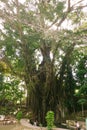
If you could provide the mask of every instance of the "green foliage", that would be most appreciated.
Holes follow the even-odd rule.
[[[59,2],[54,1],[56,2],[53,1],[53,4],[49,2],[47,3],[44,2],[44,4],[42,3],[40,3],[39,7],[40,11],[46,19],[52,21],[54,18],[55,20],[55,15],[59,15],[57,16],[61,18],[62,15],[63,17],[63,11],[65,2],[64,1],[62,2],[57,1]]]
[[[82,98],[83,99],[79,99],[78,102],[78,103],[82,105],[87,103],[87,100]]]
[[[14,76],[10,76],[12,77],[8,76],[10,80],[10,81],[3,81],[3,83],[2,85],[0,81],[0,100],[4,106],[5,103],[8,107],[10,105],[8,104],[12,105],[9,103],[13,102],[14,105],[16,105],[18,100],[20,103],[20,101],[23,97],[24,92],[22,92],[24,91],[19,89],[21,89],[20,86],[20,81],[16,76],[16,80]],[[7,77],[5,75],[4,78],[6,80]],[[23,88],[22,84],[21,87]]]
[[[75,24],[80,23],[84,16],[83,11],[82,13],[81,9],[78,9],[74,11],[68,15],[69,19],[71,19],[73,24]]]
[[[79,94],[84,97],[86,97],[87,95],[87,84],[86,84],[82,86],[81,87],[79,91]]]
[[[5,107],[0,107],[0,115],[5,115],[9,112],[7,112],[7,108]]]
[[[57,13],[59,17],[63,16],[64,12],[63,14],[64,4],[66,3],[62,2],[58,2],[58,3],[55,10]]]
[[[48,130],[52,130],[52,129],[54,125],[54,112],[52,111],[48,111],[45,118],[46,118],[47,124],[47,126]]]
[[[79,88],[80,86],[78,94],[79,95],[83,97],[86,97],[87,95],[87,55],[82,55],[84,56],[80,59],[77,69],[78,67],[77,74],[77,81],[79,84]]]
[[[16,117],[18,120],[22,119],[23,115],[22,111],[19,111],[16,116]]]

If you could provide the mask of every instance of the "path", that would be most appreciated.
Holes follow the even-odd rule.
[[[29,123],[27,119],[21,119],[20,121],[21,125],[25,126],[33,130],[35,129],[36,130],[47,130],[47,128],[45,127],[41,127],[35,126]],[[68,130],[70,129],[57,128],[53,128],[53,130]]]

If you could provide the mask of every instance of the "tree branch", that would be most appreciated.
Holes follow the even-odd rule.
[[[71,5],[71,1],[69,0],[68,1],[68,6],[67,10],[69,13]]]
[[[70,0],[68,0],[68,7],[66,12],[64,12],[64,14],[62,18],[58,21],[58,15],[57,17],[53,22],[48,28],[49,29],[50,28],[54,25],[56,25],[58,27],[62,24],[67,17],[69,13],[75,10],[82,9],[85,7],[87,7],[87,3],[86,5],[79,6],[75,6],[78,4],[82,2],[82,0],[78,1],[78,2],[71,6]],[[75,7],[76,7],[76,8],[75,9]]]

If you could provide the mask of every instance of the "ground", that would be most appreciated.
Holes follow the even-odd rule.
[[[0,130],[33,130],[29,128],[21,125],[22,124],[18,124],[14,125],[0,125]]]
[[[30,124],[28,120],[26,119],[21,119],[20,122],[12,125],[8,124],[9,125],[0,125],[0,130],[47,130],[47,128],[45,127],[38,127]],[[53,129],[56,130],[65,130],[67,129],[55,128]]]
[[[36,128],[30,128],[23,126],[19,124],[15,124],[17,125],[0,125],[0,130],[36,130]],[[67,129],[62,129],[58,128],[57,130],[65,130]],[[43,130],[42,128],[41,130]]]

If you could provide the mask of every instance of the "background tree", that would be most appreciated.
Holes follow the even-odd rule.
[[[78,89],[78,93],[75,95],[79,97],[78,103],[82,105],[82,116],[84,116],[84,107],[83,107],[87,102],[86,103],[87,93],[87,85],[86,87],[87,83],[87,56],[83,54],[83,56],[82,54],[78,65],[77,74],[77,83],[78,87],[77,85]]]

